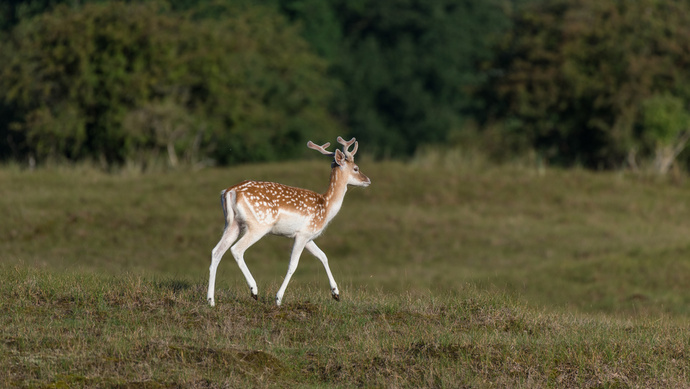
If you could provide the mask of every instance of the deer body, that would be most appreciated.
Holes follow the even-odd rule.
[[[319,194],[310,190],[296,188],[272,182],[245,181],[221,192],[221,201],[226,220],[226,226],[222,237],[212,252],[212,260],[210,268],[209,286],[207,298],[210,305],[215,305],[214,296],[214,289],[217,267],[224,253],[229,249],[246,278],[252,297],[256,299],[258,291],[256,283],[244,262],[244,251],[267,234],[286,236],[295,240],[293,247],[287,274],[276,296],[276,303],[280,305],[287,285],[297,266],[301,252],[305,248],[321,261],[327,273],[333,298],[339,300],[339,291],[331,273],[326,255],[313,242],[340,210],[348,185],[353,185],[367,187],[370,183],[370,179],[360,172],[354,161],[357,145],[354,138],[347,142],[338,137],[338,141],[344,145],[344,153],[337,149],[334,154],[325,150],[329,145],[318,146],[309,141],[307,146],[329,156],[334,156],[329,187],[325,194]],[[347,150],[354,142],[356,146],[351,153]]]

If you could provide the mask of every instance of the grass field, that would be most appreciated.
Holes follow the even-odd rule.
[[[313,161],[190,171],[104,174],[87,167],[41,169],[29,172],[15,167],[0,168],[0,321],[0,386],[41,387],[353,387],[690,387],[690,181],[621,174],[456,164],[451,161],[377,162],[362,160],[359,164],[372,181],[372,187],[350,189],[340,214],[317,243],[327,254],[341,293],[341,302],[331,301],[326,275],[319,261],[305,253],[285,295],[283,308],[274,307],[273,297],[287,269],[291,240],[268,236],[247,251],[247,263],[259,285],[259,302],[252,300],[243,277],[230,255],[223,260],[218,270],[216,308],[207,307],[205,296],[211,250],[219,238],[224,224],[219,203],[219,190],[244,179],[265,179],[322,191],[327,187],[328,163]]]

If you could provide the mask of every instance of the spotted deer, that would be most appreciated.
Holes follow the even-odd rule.
[[[287,286],[298,264],[301,253],[305,248],[322,262],[329,280],[332,297],[336,300],[340,299],[339,291],[328,264],[327,256],[314,242],[340,210],[348,185],[367,187],[372,181],[360,171],[353,159],[359,146],[354,137],[349,142],[338,136],[337,141],[343,146],[343,151],[328,152],[329,143],[319,146],[309,141],[306,146],[325,155],[333,157],[330,185],[324,194],[271,182],[245,181],[221,191],[221,203],[225,217],[226,225],[221,239],[212,251],[212,257],[207,298],[210,305],[215,306],[214,293],[216,271],[223,255],[229,249],[246,279],[253,298],[257,300],[258,286],[244,261],[244,254],[247,249],[267,234],[279,235],[295,239],[287,273],[276,295],[276,304],[280,306]],[[354,143],[354,149],[349,150]]]

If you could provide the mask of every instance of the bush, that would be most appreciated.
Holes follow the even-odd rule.
[[[505,123],[506,137],[511,138],[513,128],[519,129],[520,144],[535,148],[552,163],[567,165],[578,164],[593,168],[610,168],[622,165],[633,149],[654,149],[655,137],[645,133],[658,130],[643,123],[644,102],[656,95],[667,94],[686,107],[690,104],[690,79],[686,70],[690,65],[690,10],[686,2],[667,2],[656,0],[642,0],[633,2],[588,0],[568,1],[535,2],[517,16],[513,30],[498,49],[502,53],[490,68],[495,77],[485,86],[482,97],[490,108],[487,121],[496,120]]]
[[[41,160],[52,158],[73,160],[96,159],[112,163],[163,152],[173,164],[180,154],[189,159],[212,158],[220,163],[287,158],[302,154],[307,139],[331,139],[339,129],[326,110],[331,92],[336,86],[326,75],[326,64],[313,53],[294,27],[272,9],[254,6],[224,7],[225,17],[192,21],[188,13],[172,12],[160,3],[132,4],[111,2],[102,4],[87,4],[79,9],[58,6],[55,10],[24,21],[13,29],[7,42],[0,47],[0,85],[6,110],[15,114],[6,130],[22,143],[24,152]]]

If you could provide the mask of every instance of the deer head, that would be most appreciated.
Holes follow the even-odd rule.
[[[325,155],[335,157],[332,165],[333,170],[337,168],[347,175],[347,184],[349,185],[365,187],[369,186],[371,182],[369,178],[361,172],[359,168],[354,161],[354,156],[358,149],[358,144],[355,137],[348,141],[339,136],[337,140],[343,147],[343,151],[336,149],[334,153],[326,150],[330,145],[330,141],[320,146],[310,141],[307,144],[308,147],[318,151]],[[349,148],[354,144],[354,148],[351,152]]]

